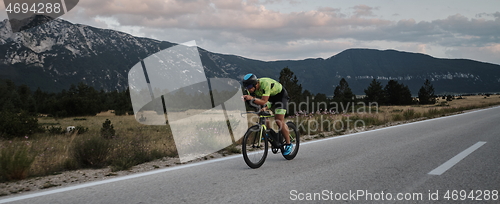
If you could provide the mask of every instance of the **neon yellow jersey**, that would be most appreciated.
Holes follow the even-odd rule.
[[[269,78],[260,78],[259,81],[260,85],[259,89],[254,92],[256,96],[260,97],[265,96],[273,96],[281,92],[282,90],[282,86],[280,83],[273,79]]]

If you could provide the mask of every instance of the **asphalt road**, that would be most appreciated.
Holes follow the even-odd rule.
[[[251,169],[246,166],[241,155],[180,166],[151,172],[64,188],[57,188],[25,195],[2,198],[0,202],[29,203],[263,203],[318,202],[346,201],[364,203],[371,203],[377,200],[384,203],[426,203],[438,199],[441,203],[472,202],[500,203],[498,193],[500,186],[500,107],[448,117],[430,120],[339,137],[335,137],[304,143],[295,159],[290,161],[284,160],[281,155],[270,154],[265,164],[260,169]]]

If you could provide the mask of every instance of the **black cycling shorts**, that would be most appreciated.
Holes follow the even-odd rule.
[[[285,88],[283,87],[281,92],[273,96],[270,96],[268,101],[271,102],[271,106],[274,110],[275,114],[286,114],[287,109],[288,107],[288,103],[289,97],[287,92]]]

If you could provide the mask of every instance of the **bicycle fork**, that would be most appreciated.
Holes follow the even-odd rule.
[[[253,139],[258,141],[254,141],[252,145],[253,148],[258,148],[262,147],[261,144],[262,140],[263,142],[263,137],[265,137],[265,135],[264,135],[267,131],[267,129],[265,125],[261,125],[261,127],[259,131],[259,137],[256,137]],[[256,144],[258,145],[255,145]]]

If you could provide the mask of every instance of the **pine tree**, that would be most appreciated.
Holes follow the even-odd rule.
[[[344,103],[342,104],[347,105],[347,103],[354,101],[355,97],[347,82],[344,78],[342,78],[339,83],[339,85],[335,87],[333,100],[339,103]]]
[[[291,101],[297,102],[300,98],[302,91],[302,85],[298,83],[297,75],[296,77],[293,72],[287,67],[286,67],[281,70],[280,74],[279,81],[282,85],[287,91]]]
[[[408,105],[412,104],[413,100],[412,101],[411,93],[408,87],[403,84],[399,84],[398,82],[394,80],[390,80],[384,89],[385,95],[386,93],[386,98],[387,104],[392,105]]]
[[[366,95],[365,100],[368,102],[375,102],[379,104],[380,105],[384,104],[386,100],[385,97],[383,87],[380,82],[375,79],[373,79],[369,86],[364,91]]]
[[[286,90],[287,91],[290,98],[290,102],[292,102],[296,104],[299,104],[301,100],[302,96],[302,85],[298,83],[297,75],[296,77],[293,72],[287,67],[284,67],[280,73],[279,82]],[[294,111],[296,110],[294,110],[289,109],[287,114],[295,114]]]
[[[301,97],[300,101],[305,102],[307,106],[305,107],[298,107],[298,111],[312,112],[312,101],[314,97],[314,95],[308,90],[304,90],[301,96]]]
[[[432,104],[436,103],[436,101],[434,93],[434,88],[430,81],[427,78],[424,84],[420,89],[418,95],[420,104]]]

